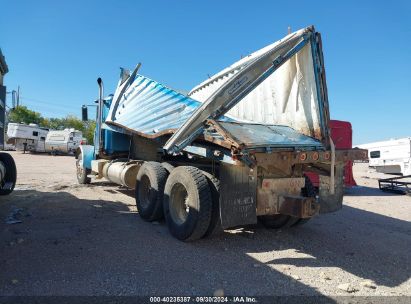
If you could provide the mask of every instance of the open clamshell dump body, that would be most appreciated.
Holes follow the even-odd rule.
[[[301,224],[319,212],[331,212],[341,208],[343,192],[343,169],[345,161],[366,158],[365,150],[335,150],[328,131],[329,114],[325,74],[320,35],[311,26],[292,34],[244,58],[198,85],[186,96],[144,76],[123,70],[120,81],[114,96],[100,101],[95,147],[83,146],[78,153],[78,175],[80,181],[88,181],[87,173],[91,171],[99,177],[105,177],[120,184],[136,188],[136,202],[141,216],[148,221],[165,216],[171,233],[181,240],[193,240],[209,234],[220,226],[224,228],[256,223],[258,219],[271,228]],[[303,172],[315,172],[320,175],[319,194],[317,198]]]

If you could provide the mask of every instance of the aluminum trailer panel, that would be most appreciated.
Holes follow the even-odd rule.
[[[118,105],[112,104],[107,118],[105,123],[115,125],[140,134],[146,137],[154,138],[165,134],[172,133],[184,123],[201,104],[201,103],[172,89],[169,88],[160,83],[141,75],[137,75],[135,79],[126,91],[119,101]]]
[[[225,135],[231,131],[237,134],[232,136],[238,139],[248,137],[246,146],[253,147],[299,148],[320,149],[327,140],[327,131],[322,127],[327,115],[323,114],[324,98],[318,98],[318,91],[326,92],[325,88],[319,84],[318,78],[313,71],[316,66],[313,62],[313,57],[309,56],[315,36],[313,27],[309,27],[289,35],[283,39],[257,52],[258,56],[253,56],[237,67],[233,77],[214,90],[206,101],[200,102],[190,97],[186,96],[155,81],[133,72],[127,81],[121,80],[114,96],[105,124],[120,127],[148,138],[155,138],[168,134],[172,134],[163,148],[170,153],[179,152],[201,136],[207,134],[206,139],[218,143],[222,133],[213,134],[207,131],[207,123],[211,118],[216,121],[229,122]],[[248,98],[248,94],[265,87],[271,76],[280,73],[283,79],[288,70],[282,72],[283,67],[296,58],[311,67],[311,74],[296,86],[304,91],[299,94],[291,94],[286,102],[294,98],[285,114],[286,120],[279,120],[274,123],[267,121],[249,121],[245,117],[223,116],[223,114]],[[255,104],[273,108],[271,98],[266,98],[262,100],[257,98]],[[303,94],[313,105],[308,109],[302,99]],[[303,122],[309,127],[305,128],[292,124],[294,120],[300,123]],[[310,83],[310,94],[305,91],[304,83]],[[302,116],[297,119],[292,119],[290,113]],[[285,86],[282,81],[277,86]],[[281,109],[277,109],[280,114],[284,114]]]
[[[110,119],[113,108],[113,103],[111,106],[105,122],[106,126],[116,126],[148,138],[156,138],[168,134],[172,134],[183,125],[196,109],[200,107],[201,103],[189,97],[183,95],[155,81],[141,75],[137,75],[136,79],[127,91],[123,99],[120,100],[114,116],[115,120]],[[230,137],[240,145],[249,147],[249,149],[258,147],[305,148],[313,149],[322,147],[321,142],[315,139],[302,134],[294,130],[290,127],[249,123],[237,121],[223,116],[216,124],[218,123],[220,133],[213,133],[207,132],[207,135],[214,138],[208,140],[216,143],[221,137],[221,132],[225,135],[232,133]]]
[[[191,90],[189,96],[203,103],[235,77],[245,68],[260,58],[274,51],[281,46],[295,48],[292,44],[287,46],[287,41],[297,38],[302,39],[307,38],[306,42],[301,49],[296,52],[294,56],[287,60],[227,112],[228,117],[261,124],[286,125],[301,133],[326,142],[328,135],[327,131],[328,125],[328,102],[323,59],[321,48],[321,40],[319,34],[315,32],[313,27],[309,27],[289,35],[283,39],[258,51],[238,61],[205,81]]]
[[[323,71],[318,60],[320,56],[303,56],[302,66],[310,67],[314,71],[304,79],[301,73],[293,73],[279,70],[286,64],[293,61],[297,55],[305,50],[308,45],[315,46],[315,55],[320,54],[315,41],[318,37],[312,27],[308,27],[287,36],[282,40],[274,44],[266,51],[245,63],[235,74],[227,76],[228,80],[212,91],[203,103],[184,124],[169,140],[164,147],[168,152],[178,152],[195,139],[203,130],[205,121],[209,119],[217,119],[228,112],[239,103],[244,101],[250,93],[257,90],[274,75],[280,75],[280,79],[276,82],[282,88],[288,87],[301,78],[306,82],[312,83],[316,89],[314,93],[304,92],[303,87],[300,94],[293,94],[288,98],[284,100],[280,107],[274,106],[276,115],[287,119],[281,120],[276,118],[271,121],[252,121],[258,123],[290,126],[301,133],[318,139],[326,143],[328,139],[327,119],[329,114],[324,112],[324,107],[326,103],[326,94],[320,95],[319,91],[326,92],[325,83],[320,82],[318,71]],[[270,96],[264,100],[250,99],[249,113],[261,103],[266,109],[273,105],[275,91],[271,91]],[[316,113],[308,115],[295,116],[303,112]],[[306,97],[301,104],[300,99],[301,95]],[[311,107],[312,104],[317,107],[314,112]],[[249,119],[246,117],[237,117],[241,119]],[[287,108],[290,103],[288,112],[283,108]],[[318,122],[314,124],[314,117]],[[326,75],[322,73],[324,80]],[[306,107],[309,102],[310,108]],[[301,121],[305,123],[300,126]]]

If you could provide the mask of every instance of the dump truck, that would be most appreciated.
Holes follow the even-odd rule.
[[[330,119],[324,62],[320,34],[311,26],[290,34],[278,41],[241,59],[197,86],[186,95],[138,73],[141,63],[132,71],[121,69],[120,78],[114,94],[105,97],[101,77],[97,80],[99,87],[94,145],[81,145],[76,152],[77,179],[80,184],[90,183],[91,178],[105,178],[114,183],[133,189],[139,216],[146,221],[158,221],[164,217],[171,235],[182,241],[196,240],[229,228],[261,223],[270,228],[278,228],[299,226],[318,214],[337,211],[342,208],[343,192],[343,169],[346,161],[367,158],[367,151],[359,149],[336,150],[328,129]],[[304,172],[316,172],[319,176],[319,191],[317,196]],[[88,118],[87,105],[82,107],[83,120]]]

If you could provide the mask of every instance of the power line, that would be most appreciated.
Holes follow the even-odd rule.
[[[32,98],[24,97],[19,97],[23,100],[30,101],[28,102],[33,102],[47,106],[51,106],[55,108],[63,109],[67,109],[69,107],[74,109],[74,106],[72,105],[65,105],[57,104],[53,102],[36,99]]]
[[[21,99],[29,101],[41,103],[46,104],[55,105],[55,103],[53,102],[40,100],[29,97],[25,97],[21,96]]]

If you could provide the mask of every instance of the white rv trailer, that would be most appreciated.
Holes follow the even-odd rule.
[[[59,130],[53,130],[49,132],[46,138],[45,147],[46,152],[54,154],[60,153],[65,154],[73,153],[78,148],[81,143],[83,139],[82,132],[74,129],[73,127],[69,129]]]
[[[375,167],[376,171],[379,172],[389,174],[394,174],[411,175],[411,137],[396,139],[360,145],[357,147],[368,150],[369,164],[370,167]]]
[[[29,125],[17,123],[9,123],[7,131],[8,141],[7,143],[14,145],[17,151],[43,152],[45,152],[45,142],[47,134],[49,131],[49,129],[40,127],[36,124],[29,124]]]

